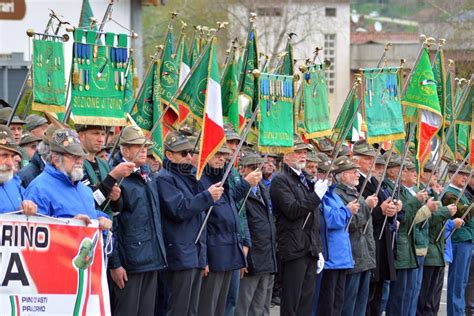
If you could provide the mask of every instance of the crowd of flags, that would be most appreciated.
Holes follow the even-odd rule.
[[[168,132],[185,124],[194,125],[199,132],[197,178],[201,175],[203,169],[210,158],[225,141],[224,123],[229,123],[238,133],[242,131],[259,105],[260,80],[255,71],[295,77],[293,118],[289,118],[285,124],[292,124],[294,133],[301,134],[308,143],[324,135],[336,142],[346,141],[353,142],[365,137],[371,143],[378,142],[384,149],[392,146],[401,149],[404,143],[413,143],[417,163],[420,170],[434,156],[446,155],[452,159],[462,159],[470,154],[473,140],[472,115],[473,91],[473,80],[455,80],[454,65],[451,61],[447,66],[442,47],[438,46],[432,63],[428,46],[423,44],[416,62],[404,83],[402,68],[377,67],[368,71],[361,82],[355,81],[333,127],[314,125],[310,131],[306,127],[312,116],[328,115],[334,105],[329,106],[327,95],[310,83],[319,78],[326,88],[325,78],[310,74],[321,68],[324,74],[327,68],[307,61],[305,72],[298,77],[290,38],[275,67],[271,72],[266,62],[260,64],[257,31],[252,20],[245,41],[245,49],[239,52],[235,46],[230,48],[223,66],[219,67],[216,48],[216,34],[202,37],[196,29],[189,43],[182,29],[176,41],[171,23],[167,30],[164,44],[154,57],[138,91],[134,71],[127,72],[124,96],[124,115],[145,131],[156,144],[154,154],[159,158],[163,158],[163,139]],[[93,15],[88,0],[84,0],[81,21],[83,27],[87,27],[85,21]],[[391,101],[372,109],[373,102],[379,102],[377,97]],[[414,139],[409,139],[409,128],[415,129]],[[317,112],[306,107],[319,107]],[[469,161],[474,164],[474,158],[471,154]],[[377,84],[385,85],[376,91]],[[133,64],[133,58],[131,54],[129,63]],[[321,98],[312,102],[311,98]]]

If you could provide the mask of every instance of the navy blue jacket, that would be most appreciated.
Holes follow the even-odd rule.
[[[123,180],[121,187],[121,198],[118,204],[119,215],[115,216],[114,221],[114,232],[115,238],[114,249],[109,260],[109,268],[114,269],[122,266],[130,273],[136,273],[159,270],[166,267],[166,256],[162,233],[159,199],[156,182],[151,180],[148,169],[143,166],[139,172],[134,172]]]
[[[205,213],[214,203],[211,194],[206,190],[199,194],[199,185],[196,179],[195,169],[192,165],[182,164],[178,165],[165,158],[163,162],[163,167],[159,172],[156,178],[160,200],[160,205],[163,228],[163,235],[166,248],[167,261],[169,266],[169,270],[176,271],[195,268],[204,268],[207,264],[207,259],[206,234],[202,237],[196,246],[195,241],[201,226],[204,221]]]
[[[243,243],[238,212],[235,201],[244,198],[250,187],[246,181],[242,181],[234,187],[230,189],[227,180],[224,186],[224,192],[220,199],[214,205],[207,224],[207,252],[209,268],[211,272],[218,272],[235,270],[244,267],[246,263],[242,249]],[[212,185],[222,180],[225,169],[216,169],[206,166],[200,181],[200,191],[206,190]]]
[[[30,162],[18,172],[18,176],[20,177],[22,182],[22,186],[25,188],[44,170],[45,166],[45,165],[38,152],[35,152]]]

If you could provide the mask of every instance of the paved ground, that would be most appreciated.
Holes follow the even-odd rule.
[[[444,277],[444,281],[442,295],[441,299],[440,310],[438,314],[438,316],[445,316],[447,315],[446,310],[446,301],[447,285],[447,281],[448,269],[446,268]],[[275,306],[271,308],[270,315],[273,316],[278,316],[280,313],[279,306]]]

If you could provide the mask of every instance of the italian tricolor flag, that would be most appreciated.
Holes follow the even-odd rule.
[[[190,66],[189,59],[187,54],[186,43],[183,35],[183,40],[181,45],[179,46],[180,54],[179,53],[180,60],[178,60],[179,64],[179,74],[178,87],[181,87],[182,84],[190,72]],[[189,113],[189,110],[184,106],[180,103],[178,103],[179,117],[178,124],[181,125],[186,119]]]
[[[209,160],[225,142],[225,137],[223,125],[221,90],[218,64],[216,52],[213,39],[211,45],[211,56],[209,66],[209,74],[207,82],[207,91],[205,99],[204,113],[201,138],[200,149],[197,168],[197,178],[199,179],[205,166]]]
[[[427,49],[423,48],[420,58],[414,69],[412,74],[409,80],[405,95],[402,98],[402,104],[406,106],[411,107],[417,111],[406,111],[413,113],[418,113],[417,118],[418,124],[416,157],[418,161],[419,170],[423,170],[424,166],[429,159],[431,154],[431,140],[437,135],[442,123],[442,114],[438,97],[437,88],[437,83],[434,77]]]
[[[225,142],[225,136],[223,126],[222,105],[220,79],[215,44],[215,39],[211,39],[198,65],[194,66],[189,79],[181,90],[177,99],[201,125],[200,150],[197,167],[197,173],[196,177],[200,179],[203,170],[205,166],[210,159]]]

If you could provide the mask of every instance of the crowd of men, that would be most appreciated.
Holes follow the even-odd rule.
[[[240,136],[230,128],[226,129],[226,142],[210,159],[200,179],[196,180],[197,136],[182,130],[170,132],[164,141],[164,158],[161,165],[153,156],[150,143],[139,128],[128,125],[118,136],[118,150],[111,152],[105,141],[114,139],[102,125],[76,125],[74,129],[49,123],[43,116],[30,115],[24,121],[15,116],[9,127],[0,124],[0,213],[76,218],[88,223],[98,219],[100,229],[113,232],[113,248],[107,267],[113,315],[269,315],[272,303],[280,305],[280,315],[382,315],[436,315],[439,311],[446,263],[449,263],[447,302],[447,315],[474,315],[474,272],[471,264],[474,236],[474,210],[471,206],[474,190],[470,167],[453,163],[449,164],[447,182],[443,187],[433,164],[429,162],[419,177],[412,157],[382,152],[363,141],[359,141],[332,157],[333,148],[311,146],[296,136],[293,149],[282,155],[261,155],[251,145],[242,149],[226,181],[222,182],[231,157],[238,148]],[[0,119],[8,117],[11,112],[0,110]]]

